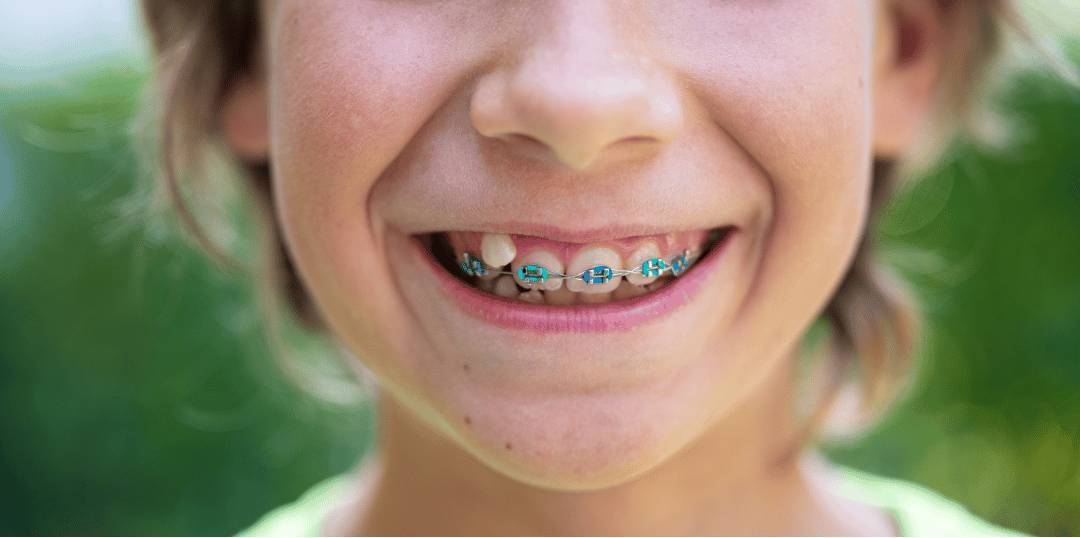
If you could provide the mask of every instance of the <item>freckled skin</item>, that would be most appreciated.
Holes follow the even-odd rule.
[[[752,402],[784,401],[785,384],[777,381],[803,332],[826,304],[852,258],[865,224],[870,182],[873,55],[874,3],[830,1],[629,2],[347,1],[268,2],[265,24],[270,149],[276,212],[296,267],[332,331],[379,378],[388,403],[449,442],[437,450],[459,451],[505,482],[555,491],[596,491],[626,484],[706,439],[727,439],[718,467],[739,465],[750,449],[730,440],[761,435],[751,419],[734,420]],[[495,328],[461,315],[410,255],[408,234],[467,229],[513,221],[591,230],[617,223],[661,223],[670,230],[694,230],[732,224],[740,229],[724,260],[698,297],[674,314],[629,333],[536,335]],[[384,438],[404,437],[407,429],[387,417]],[[753,438],[757,449],[780,442]]]

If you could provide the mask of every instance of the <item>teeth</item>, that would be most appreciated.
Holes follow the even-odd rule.
[[[599,246],[591,246],[580,250],[569,264],[567,274],[574,275],[602,266],[608,267],[612,270],[619,270],[623,268],[621,256],[610,248]],[[586,295],[591,294],[602,294],[610,292],[617,288],[622,280],[622,276],[613,276],[604,283],[589,284],[579,279],[568,279],[566,285],[571,291],[578,292]],[[597,277],[601,275],[594,274],[590,276]]]
[[[493,266],[489,266],[487,272],[482,275],[476,276],[479,280],[478,285],[483,282],[488,281],[492,281],[501,275],[499,272],[505,270],[505,267]]]
[[[490,267],[501,267],[510,263],[515,257],[517,253],[515,244],[510,236],[506,234],[502,234],[484,233],[481,239],[481,257],[484,263]]]
[[[666,286],[690,266],[690,251],[682,245],[696,245],[706,234],[700,233],[682,238],[659,236],[641,239],[624,261],[621,250],[606,242],[583,247],[568,262],[542,240],[532,241],[525,238],[520,249],[511,235],[502,233],[458,234],[448,233],[449,245],[457,254],[459,268],[479,289],[507,298],[535,304],[564,305],[601,303],[632,299]],[[662,251],[673,251],[665,258]],[[485,269],[484,275],[475,274]]]
[[[535,289],[520,293],[518,299],[522,301],[537,304],[541,304],[545,302],[544,293],[538,290]]]
[[[494,288],[494,293],[499,296],[507,298],[516,298],[519,296],[520,292],[513,278],[507,275],[503,275],[495,281]]]
[[[555,290],[546,291],[544,294],[546,299],[547,304],[556,305],[572,305],[576,303],[578,294],[571,291],[565,285]]]
[[[612,298],[612,292],[607,292],[605,293],[580,293],[580,301],[587,304],[597,304],[610,302]]]
[[[564,267],[562,261],[554,254],[544,249],[535,249],[522,256],[513,260],[511,270],[514,274],[513,279],[521,286],[528,289],[558,290],[563,284],[563,278],[553,278],[554,273],[562,273]],[[536,265],[546,268],[549,277],[542,282],[531,282],[520,277],[519,270],[524,265]]]
[[[644,244],[632,253],[627,260],[627,268],[640,270],[643,263],[650,259],[660,257],[660,251],[655,243],[650,242]],[[625,276],[626,280],[633,284],[641,286],[651,283],[659,277],[650,277],[640,273],[632,273]]]
[[[652,283],[646,286],[646,290],[652,292],[650,291],[655,291],[661,288],[673,279],[669,276],[663,279]]]
[[[628,299],[642,295],[648,292],[645,286],[631,283],[630,275],[627,275],[627,278],[612,293],[612,297],[617,300]]]

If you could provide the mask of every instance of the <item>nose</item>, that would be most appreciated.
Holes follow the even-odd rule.
[[[651,56],[640,51],[641,41],[633,36],[621,36],[612,19],[609,2],[597,0],[546,2],[548,19],[533,26],[544,29],[525,39],[528,43],[478,80],[470,104],[470,119],[475,129],[483,136],[498,139],[512,152],[556,161],[580,172],[608,153],[630,158],[655,150],[676,138],[683,124],[683,110],[676,84]],[[628,15],[623,11],[619,12],[620,21]]]

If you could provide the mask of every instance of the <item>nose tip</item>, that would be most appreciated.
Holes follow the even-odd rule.
[[[683,122],[683,113],[677,90],[673,83],[643,58],[611,54],[598,61],[583,62],[584,55],[575,56],[575,51],[569,50],[560,57],[536,55],[516,68],[491,73],[480,80],[471,98],[470,117],[475,129],[483,136],[497,138],[517,153],[544,156],[579,171],[587,168],[603,156],[609,147],[624,146],[633,154],[655,149],[676,138]]]

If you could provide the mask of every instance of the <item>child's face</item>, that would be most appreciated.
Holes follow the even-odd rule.
[[[872,152],[882,141],[874,136],[875,88],[886,72],[875,46],[877,6],[869,2],[804,1],[645,2],[372,0],[274,3],[266,6],[266,110],[277,216],[299,273],[330,327],[400,401],[490,465],[524,481],[560,488],[594,487],[621,482],[655,465],[703,433],[783,362],[839,284],[866,224]],[[681,277],[605,294],[603,285],[567,280],[519,298],[522,289],[462,276],[460,269],[430,252],[443,244],[458,261],[464,251],[496,260],[510,255],[496,237],[482,255],[482,236],[460,232],[515,233],[510,271],[529,261],[572,275],[598,264],[633,270],[654,256],[669,263],[683,249],[709,253]],[[730,232],[709,250],[707,233],[720,228]],[[259,92],[236,92],[236,99],[262,99]]]

